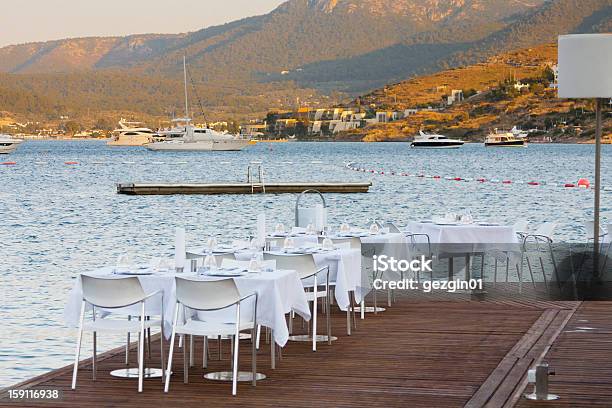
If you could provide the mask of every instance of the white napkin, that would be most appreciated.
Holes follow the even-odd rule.
[[[181,227],[176,227],[175,244],[175,267],[180,268],[184,268],[186,261],[186,247],[185,228]]]
[[[262,244],[265,243],[266,237],[266,220],[265,213],[260,213],[257,217],[257,238],[258,242]]]

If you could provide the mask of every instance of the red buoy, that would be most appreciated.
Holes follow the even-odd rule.
[[[455,181],[462,181],[462,178],[460,177],[456,177],[452,179]]]
[[[533,181],[531,181],[527,183],[529,185],[536,186],[540,184],[540,183]]]
[[[512,184],[512,181],[510,180],[506,180],[502,181],[502,184]]]
[[[579,186],[577,187],[586,188],[590,188],[590,183],[588,179],[584,178],[580,178],[577,184]]]
[[[436,175],[432,177],[435,179],[439,179],[442,177],[440,176]]]
[[[79,163],[75,161],[68,161],[64,163],[67,165],[78,165]]]
[[[563,186],[566,188],[571,188],[575,187],[575,185],[571,183],[567,183]]]
[[[475,181],[477,181],[483,183],[481,182],[485,182],[488,181],[484,178],[480,178]]]

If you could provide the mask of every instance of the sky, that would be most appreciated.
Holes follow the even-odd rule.
[[[283,0],[17,0],[0,0],[0,47],[13,44],[60,39],[74,37],[97,36],[115,36],[146,33],[177,33],[193,31],[209,26],[221,24],[245,17],[267,13],[285,1]],[[11,5],[2,6],[5,1]]]

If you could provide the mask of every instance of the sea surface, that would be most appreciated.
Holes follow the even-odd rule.
[[[455,150],[411,150],[406,143],[260,143],[241,152],[179,153],[150,152],[143,148],[110,148],[100,141],[28,141],[16,152],[0,160],[17,162],[14,166],[0,165],[0,268],[1,290],[0,311],[0,388],[71,363],[74,354],[75,330],[64,325],[63,310],[70,289],[79,273],[114,263],[119,255],[132,251],[139,262],[147,262],[152,256],[172,255],[175,227],[186,226],[189,244],[195,244],[213,234],[222,242],[246,237],[254,231],[256,215],[265,210],[270,228],[277,222],[292,225],[296,195],[128,196],[116,194],[116,182],[190,182],[245,181],[249,162],[263,162],[267,181],[373,181],[369,194],[326,194],[330,223],[336,226],[343,222],[365,226],[368,219],[391,220],[404,227],[409,221],[469,209],[474,218],[511,224],[520,218],[528,219],[533,227],[547,221],[560,222],[554,236],[557,241],[584,242],[583,222],[593,215],[593,192],[588,190],[560,187],[551,183],[575,183],[583,177],[593,181],[594,145],[532,145],[522,149],[496,149],[474,144]],[[603,223],[612,222],[612,146],[603,146],[602,184],[609,189],[601,194]],[[512,184],[453,181],[446,178],[513,180]],[[123,337],[112,339],[100,338],[101,349],[106,349],[121,344]],[[386,173],[376,174],[346,170],[346,162],[355,162],[357,167]],[[438,179],[400,175],[403,173],[442,176]],[[548,182],[548,186],[528,186],[529,181]],[[90,339],[86,336],[84,356],[88,356]],[[308,196],[303,205],[315,202],[315,196]]]

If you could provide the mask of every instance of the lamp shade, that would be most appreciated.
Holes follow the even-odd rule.
[[[612,97],[612,34],[576,34],[559,36],[558,45],[558,90],[560,98],[605,98]]]

